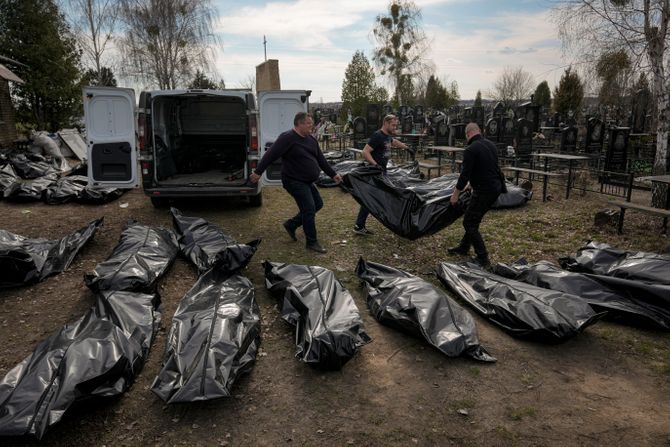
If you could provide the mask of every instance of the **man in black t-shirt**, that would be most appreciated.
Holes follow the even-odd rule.
[[[385,172],[389,160],[391,156],[391,148],[399,148],[409,150],[408,146],[393,137],[396,131],[398,120],[396,116],[389,114],[384,117],[383,121],[382,128],[374,132],[365,146],[362,153],[365,160],[373,166],[378,166]],[[354,233],[361,235],[372,235],[373,233],[367,229],[365,225],[369,212],[367,208],[361,205],[354,227]]]

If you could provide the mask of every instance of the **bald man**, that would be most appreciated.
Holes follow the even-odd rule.
[[[468,146],[464,152],[462,170],[450,201],[453,206],[458,202],[459,196],[468,183],[472,189],[472,197],[463,217],[463,225],[465,232],[458,246],[448,249],[448,254],[468,256],[472,246],[477,257],[473,260],[486,269],[490,268],[490,261],[484,241],[479,231],[479,227],[484,216],[494,203],[504,188],[504,184],[498,163],[497,149],[494,143],[484,138],[479,127],[476,123],[469,123],[464,130]]]

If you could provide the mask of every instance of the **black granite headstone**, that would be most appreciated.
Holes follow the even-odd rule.
[[[495,117],[488,120],[486,124],[484,132],[486,137],[487,138],[492,141],[497,142],[500,140],[501,128],[502,127],[501,122],[501,117]]]
[[[441,116],[437,122],[434,122],[435,135],[434,136],[434,145],[439,146],[445,146],[449,144],[449,126],[447,120],[445,116]]]
[[[561,135],[560,152],[577,152],[577,138],[578,132],[577,128],[573,126],[569,126],[561,129]]]
[[[594,154],[599,154],[602,150],[605,132],[604,131],[604,125],[602,121],[598,118],[592,117],[587,122],[587,133],[585,145],[585,149],[587,153]]]
[[[532,129],[533,123],[525,118],[517,119],[516,126],[516,146],[515,150],[518,161],[522,166],[530,164],[530,160],[533,147],[532,142],[533,133]]]
[[[377,130],[381,127],[382,116],[381,115],[381,106],[378,104],[367,104],[366,109],[366,135],[369,137]]]
[[[627,157],[629,140],[630,128],[626,127],[614,127],[609,130],[609,143],[606,155],[605,164],[605,170],[613,172],[626,172],[627,166]]]
[[[366,133],[367,129],[366,120],[362,117],[356,117],[353,122],[353,132],[354,146],[359,149],[362,149],[367,142],[367,137]]]

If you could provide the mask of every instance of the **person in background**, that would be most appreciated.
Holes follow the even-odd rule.
[[[455,206],[458,202],[459,196],[469,182],[472,192],[471,198],[463,218],[463,225],[465,232],[458,246],[448,249],[448,254],[468,256],[471,247],[473,247],[476,255],[474,261],[484,268],[490,268],[490,261],[484,241],[479,231],[479,227],[484,216],[494,203],[505,187],[498,163],[497,150],[495,144],[482,136],[479,126],[475,123],[470,123],[464,128],[468,146],[464,152],[462,169],[454,191],[451,196],[450,203]]]
[[[305,236],[307,249],[320,253],[328,252],[318,243],[315,218],[316,214],[323,206],[323,201],[314,183],[319,177],[321,169],[339,185],[342,179],[327,162],[320,149],[318,142],[312,135],[313,119],[307,114],[299,111],[294,118],[294,128],[281,134],[267,152],[263,156],[255,170],[250,174],[250,181],[256,183],[270,164],[276,160],[282,157],[282,169],[281,174],[283,186],[295,200],[299,210],[297,214],[283,223],[284,228],[293,241],[297,241],[296,230],[302,225]]]
[[[385,172],[389,160],[391,156],[391,149],[395,147],[406,150],[410,150],[408,146],[393,137],[396,132],[398,120],[395,115],[389,114],[384,117],[381,129],[374,132],[363,149],[362,155],[367,162],[374,166],[378,166]],[[353,230],[355,234],[367,236],[374,233],[366,228],[366,220],[370,213],[367,208],[361,205]]]

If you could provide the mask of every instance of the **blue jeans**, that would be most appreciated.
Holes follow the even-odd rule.
[[[365,206],[361,205],[356,220],[355,225],[360,228],[365,227],[367,218],[368,217],[370,213],[368,209]]]
[[[287,221],[288,225],[294,230],[301,226],[304,232],[307,246],[317,242],[317,234],[315,222],[315,215],[323,206],[323,201],[315,185],[291,179],[282,179],[282,183],[284,188],[294,199],[299,209],[299,213]]]

